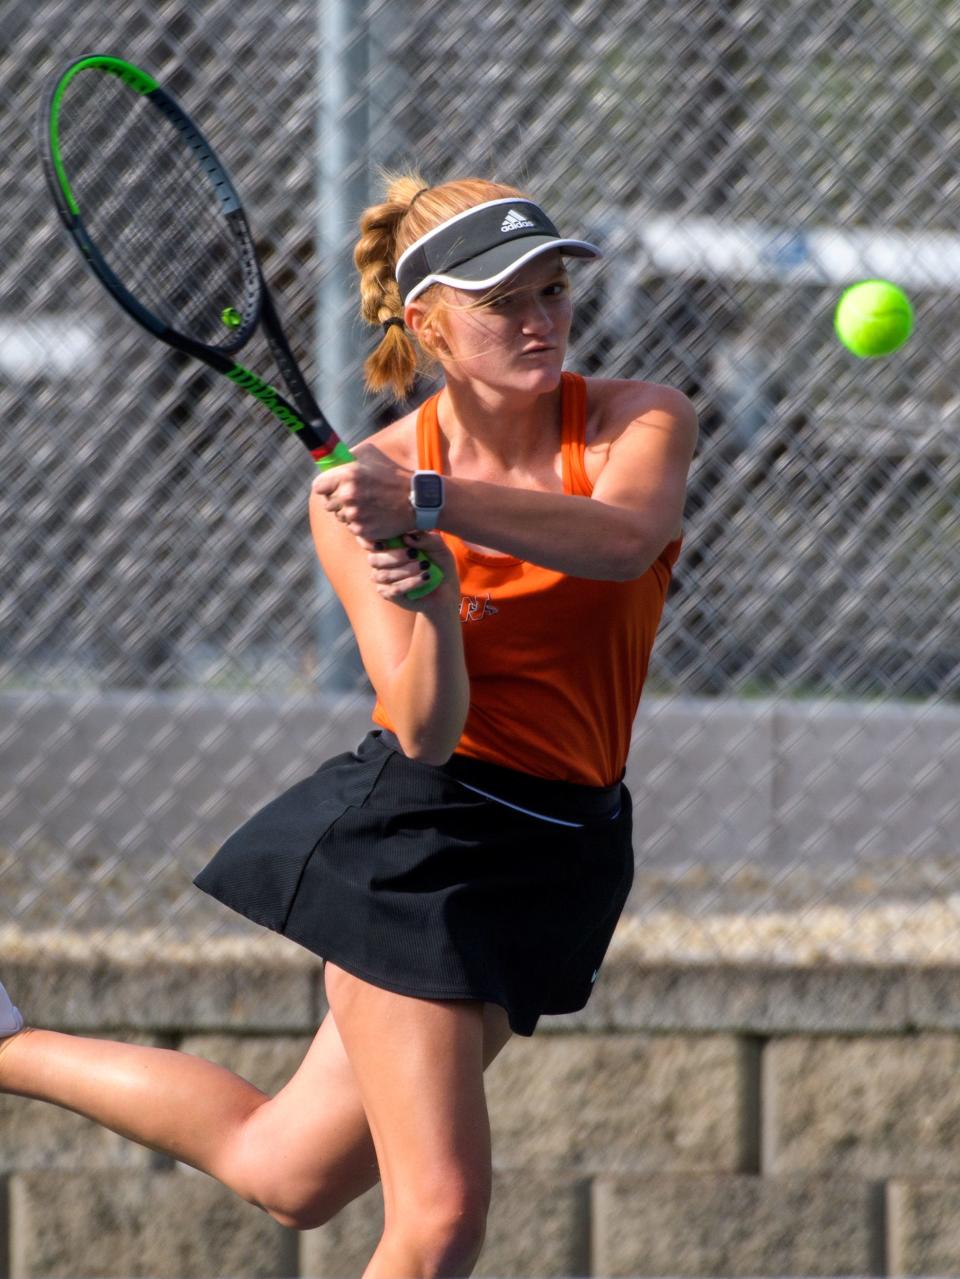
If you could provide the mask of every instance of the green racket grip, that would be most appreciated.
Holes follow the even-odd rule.
[[[418,586],[404,593],[406,598],[412,600],[417,600],[433,592],[441,583],[444,579],[444,575],[437,565],[432,562],[426,554],[421,552],[418,556],[418,562],[421,567],[421,571],[429,572],[429,577]],[[407,545],[402,537],[397,537],[385,540],[384,545],[391,548]]]
[[[422,572],[428,572],[430,576],[420,584],[405,593],[405,599],[418,600],[433,592],[444,580],[443,572],[429,558],[425,553],[419,553],[418,560]],[[356,460],[348,447],[339,441],[333,450],[324,456],[314,456],[315,465],[322,471],[327,471],[336,466],[345,464]],[[384,539],[384,545],[391,548],[406,546],[403,537]]]

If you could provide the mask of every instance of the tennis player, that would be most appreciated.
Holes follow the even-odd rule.
[[[530,1036],[542,1015],[580,1010],[589,999],[633,879],[630,796],[622,783],[632,726],[680,540],[686,479],[698,429],[690,402],[674,389],[646,382],[584,378],[562,370],[573,313],[565,261],[600,256],[586,241],[562,237],[541,207],[512,187],[471,179],[429,187],[413,175],[390,181],[384,202],[364,212],[356,253],[364,318],[384,331],[367,367],[368,385],[405,397],[425,359],[443,372],[441,391],[357,448],[357,460],[316,477],[309,510],[317,553],[349,616],[376,698],[373,729],[353,752],[335,757],[249,819],[196,878],[203,891],[323,957],[329,1011],[293,1080],[272,1099],[225,1069],[182,1053],[27,1029],[5,994],[0,1012],[0,1089],[63,1105],[214,1176],[288,1226],[314,1228],[381,1178],[386,1227],[364,1279],[468,1275],[481,1249],[491,1189],[491,1142],[482,1075],[512,1033]],[[443,570],[443,584],[417,599],[423,551]],[[381,543],[408,529],[400,549]]]

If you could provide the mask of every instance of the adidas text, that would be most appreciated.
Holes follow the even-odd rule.
[[[515,209],[511,209],[505,216],[501,225],[501,232],[505,233],[522,229],[535,227],[535,223],[522,213]]]

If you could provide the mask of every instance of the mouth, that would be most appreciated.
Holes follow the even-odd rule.
[[[539,344],[526,348],[519,353],[523,356],[528,356],[539,355],[551,352],[556,349],[553,345],[545,344]]]

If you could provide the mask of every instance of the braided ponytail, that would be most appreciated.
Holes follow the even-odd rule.
[[[384,202],[367,208],[360,218],[360,238],[354,250],[354,262],[360,274],[361,316],[368,324],[380,326],[390,319],[402,319],[403,307],[395,274],[398,229],[417,193],[426,185],[416,174],[388,178]],[[366,386],[372,391],[391,390],[394,399],[403,399],[412,386],[418,369],[417,351],[410,336],[401,323],[385,327],[380,343],[364,364]]]
[[[418,174],[386,175],[384,202],[366,208],[359,221],[360,237],[354,249],[354,261],[360,276],[361,315],[369,325],[384,326],[382,339],[363,365],[367,388],[375,392],[388,389],[395,400],[405,399],[430,353],[416,346],[410,333],[399,323],[386,323],[391,320],[402,320],[403,307],[395,272],[396,263],[406,248],[443,221],[478,204],[502,197],[518,197],[522,194],[512,186],[469,178],[430,187]]]

